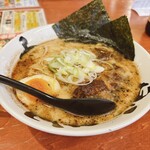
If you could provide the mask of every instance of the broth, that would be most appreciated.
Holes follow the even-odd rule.
[[[107,46],[103,44],[87,44],[68,42],[59,39],[55,39],[42,44],[35,47],[23,56],[18,62],[13,70],[12,77],[17,80],[20,80],[27,77],[31,77],[34,75],[44,75],[48,76],[57,80],[60,85],[61,90],[59,90],[55,97],[66,98],[75,98],[80,97],[84,98],[88,97],[103,98],[111,100],[115,102],[117,106],[115,110],[103,115],[91,116],[78,116],[71,114],[53,106],[49,106],[38,99],[32,101],[29,99],[23,100],[25,99],[18,98],[20,102],[24,105],[34,114],[42,118],[50,121],[72,126],[82,126],[93,125],[98,124],[111,119],[115,117],[124,112],[128,107],[132,105],[138,94],[140,89],[140,76],[137,68],[133,61],[124,58],[124,56],[119,53],[112,48]],[[47,59],[56,55],[60,55],[63,50],[71,51],[72,49],[81,50],[85,50],[96,55],[96,60],[99,60],[95,63],[104,68],[102,72],[97,74],[97,78],[92,81],[91,83],[83,85],[77,85],[69,83],[64,82],[56,77],[55,72],[50,69],[48,64]]]

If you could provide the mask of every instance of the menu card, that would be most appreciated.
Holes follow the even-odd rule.
[[[13,38],[19,34],[36,27],[43,26],[47,24],[47,23],[44,11],[39,5],[38,0],[0,0],[0,49],[11,39]]]
[[[30,7],[38,7],[39,5],[38,1],[36,0],[0,0],[0,9],[6,9],[15,8]]]
[[[2,40],[6,39],[10,39],[21,33],[31,29],[34,28],[41,26],[48,24],[47,23],[43,9],[39,8],[35,9],[31,9],[23,10],[18,9],[16,10],[10,10],[0,11],[0,39]]]

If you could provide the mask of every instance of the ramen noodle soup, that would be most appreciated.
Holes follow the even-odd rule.
[[[15,89],[15,94],[18,99],[29,111],[43,119],[60,124],[68,125],[73,126],[86,126],[98,124],[111,119],[126,111],[126,109],[130,107],[135,100],[139,92],[140,76],[137,68],[133,61],[124,58],[124,56],[112,48],[104,44],[86,44],[71,42],[66,42],[60,39],[55,39],[34,47],[30,51],[23,55],[16,65],[13,71],[12,76],[13,78],[38,89],[55,97],[67,99],[76,98],[101,98],[110,100],[116,102],[116,108],[112,111],[106,114],[101,115],[89,116],[80,116],[66,112],[63,110],[45,103],[41,100],[35,97],[21,91]]]

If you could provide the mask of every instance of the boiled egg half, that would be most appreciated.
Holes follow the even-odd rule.
[[[21,79],[20,82],[24,83],[39,90],[44,92],[52,96],[57,97],[59,94],[60,89],[60,85],[58,81],[54,78],[46,75],[40,74],[39,75],[35,75]],[[16,90],[16,94],[19,100],[20,100],[26,105],[33,104],[37,101],[39,101],[39,99],[34,96],[31,95],[22,91],[18,90]]]

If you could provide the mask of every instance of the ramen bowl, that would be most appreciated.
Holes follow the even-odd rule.
[[[52,122],[44,120],[37,116],[31,117],[25,113],[29,111],[21,105],[16,98],[15,94],[13,92],[12,88],[2,84],[0,84],[0,103],[6,110],[9,113],[14,117],[25,124],[31,127],[45,132],[59,135],[74,136],[88,136],[102,134],[114,131],[120,129],[129,125],[136,121],[149,111],[150,107],[150,96],[149,92],[150,82],[150,71],[146,68],[150,68],[150,56],[145,49],[140,46],[137,42],[134,42],[135,48],[135,58],[134,60],[137,65],[141,76],[141,90],[137,101],[134,102],[132,106],[125,111],[125,113],[121,114],[113,119],[100,124],[95,125],[91,126],[86,126],[74,127],[65,125],[59,126],[53,124]],[[17,62],[21,54],[24,50],[22,43],[18,39],[22,36],[26,38],[28,42],[28,46],[38,45],[49,40],[58,38],[53,30],[51,25],[41,27],[37,28],[24,33],[16,37],[6,44],[0,52],[0,74],[11,77],[11,73],[13,68]]]

